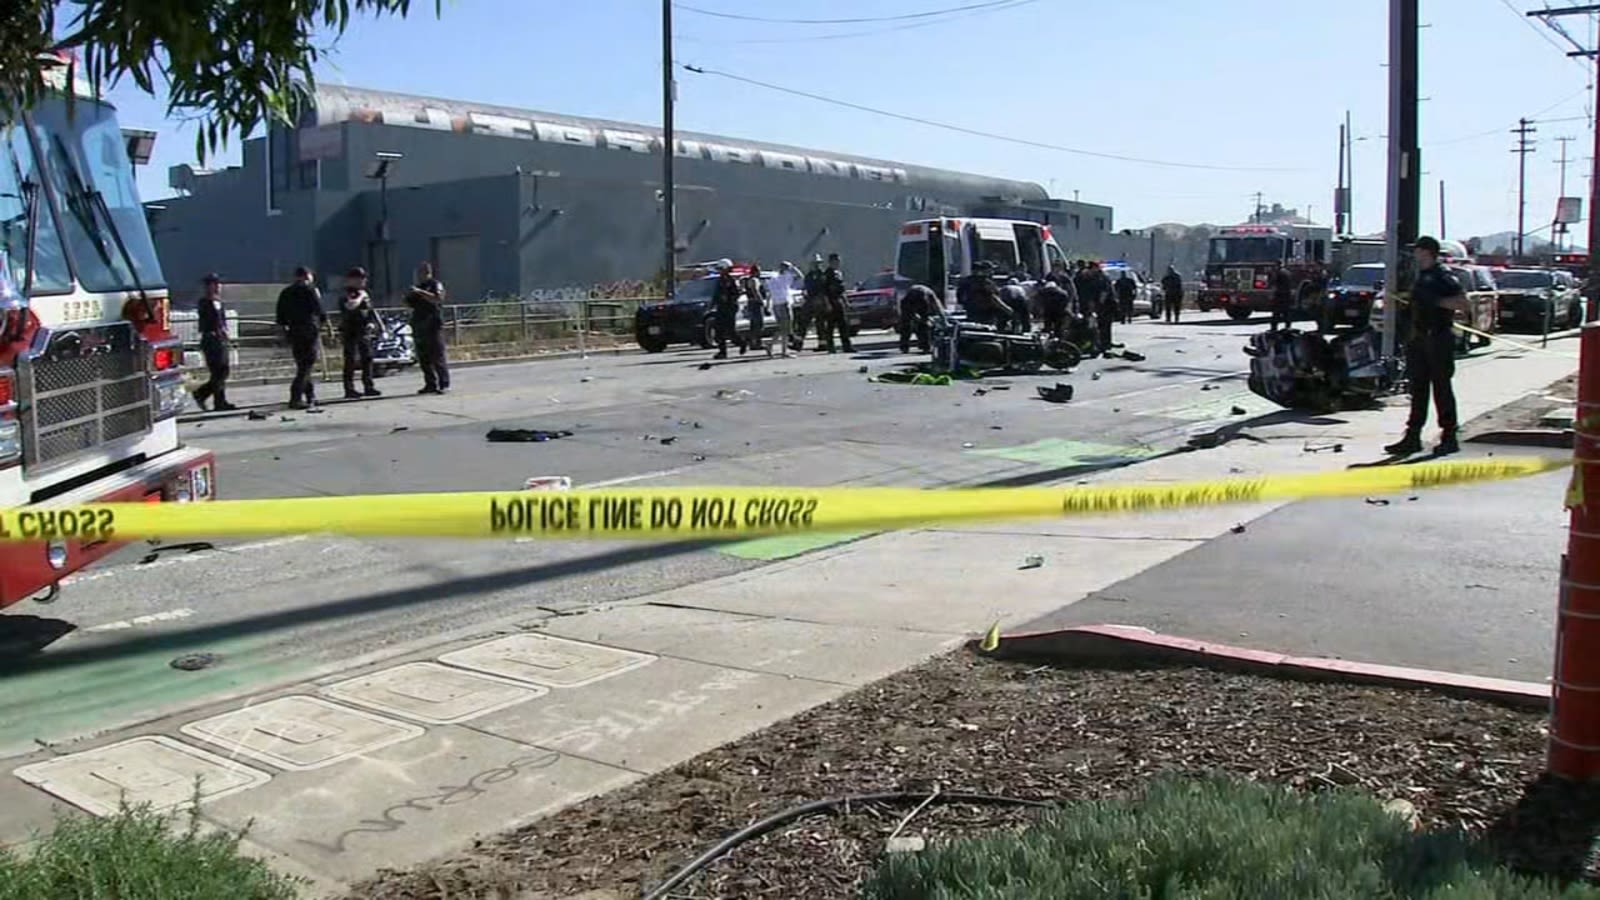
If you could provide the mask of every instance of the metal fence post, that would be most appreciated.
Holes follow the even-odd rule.
[[[578,338],[578,347],[580,354],[580,358],[587,359],[586,340],[586,324],[588,304],[588,300],[579,300],[577,312]]]
[[[461,346],[461,330],[460,307],[451,305],[450,310],[452,326],[453,343],[457,346]]]
[[[1581,332],[1577,406],[1574,427],[1574,463],[1565,503],[1570,512],[1568,549],[1562,565],[1559,593],[1554,676],[1552,683],[1552,709],[1547,766],[1551,775],[1579,780],[1600,779],[1600,466],[1591,477],[1588,467],[1600,461],[1600,323],[1589,323]]]
[[[530,339],[527,302],[524,298],[519,297],[519,315],[520,323],[521,343],[525,345],[529,343]]]

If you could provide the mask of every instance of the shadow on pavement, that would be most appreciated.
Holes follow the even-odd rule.
[[[1580,784],[1546,775],[1526,785],[1519,801],[1490,825],[1484,835],[1487,843],[1506,865],[1517,869],[1549,874],[1567,883],[1592,878],[1597,874],[1596,841],[1600,836],[1600,785]]]
[[[74,648],[18,661],[9,653],[0,658],[0,674],[16,675],[46,671],[156,651],[174,652],[201,649],[210,644],[308,625],[381,613],[441,601],[457,601],[466,596],[486,594],[555,579],[696,552],[715,545],[715,541],[695,541],[621,549],[575,559],[560,560],[498,573],[460,578],[453,581],[388,590],[318,606],[265,613],[218,624],[168,631],[143,637]],[[32,625],[35,636],[44,636],[64,626],[68,632],[76,628],[70,623],[42,618]],[[63,631],[33,649],[33,654],[59,639]],[[4,620],[38,618],[5,616]]]
[[[64,620],[28,615],[0,615],[0,653],[7,659],[37,653],[76,630],[77,626]]]

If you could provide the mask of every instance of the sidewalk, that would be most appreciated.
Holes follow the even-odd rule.
[[[114,808],[120,798],[174,808],[192,796],[199,777],[204,820],[237,829],[253,822],[247,847],[331,893],[382,868],[404,868],[469,845],[474,835],[498,832],[648,775],[945,651],[998,621],[1010,627],[1039,618],[1184,553],[1287,504],[1271,503],[1145,515],[943,528],[879,535],[732,576],[581,614],[524,618],[494,632],[288,689],[149,723],[140,729],[12,761],[14,777],[0,781],[0,842],[13,843],[48,825],[62,801],[93,812]],[[1393,404],[1383,410],[1314,418],[1280,413],[1243,428],[1259,440],[1231,440],[1215,449],[1165,457],[1084,480],[1167,481],[1334,469],[1375,458],[1403,426],[1405,408]],[[1464,419],[1497,408],[1570,373],[1574,359],[1528,352],[1464,361],[1457,379]],[[1343,454],[1305,452],[1308,443],[1343,442]],[[1044,557],[1041,568],[1021,568],[1031,554]],[[1575,352],[1575,340],[1551,344]]]

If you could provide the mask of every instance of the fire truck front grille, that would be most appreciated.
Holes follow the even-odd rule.
[[[46,349],[24,361],[20,373],[25,465],[44,465],[60,461],[115,440],[149,431],[152,425],[150,379],[142,361],[137,338],[128,324],[120,324],[52,335]]]

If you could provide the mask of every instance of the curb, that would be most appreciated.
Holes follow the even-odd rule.
[[[1102,623],[1053,631],[1003,636],[995,651],[983,652],[977,639],[968,643],[967,647],[989,658],[1130,667],[1186,665],[1283,678],[1428,690],[1448,695],[1522,708],[1547,709],[1551,700],[1551,686],[1545,684],[1319,657],[1302,657],[1162,634],[1143,627]]]
[[[528,355],[448,360],[451,370],[485,366],[600,356],[620,356],[645,352],[641,348],[624,346],[608,347],[580,351],[574,350]],[[285,374],[260,375],[248,374],[231,376],[228,382],[230,386],[260,386],[287,385],[292,379],[292,371]],[[326,379],[319,372],[316,380],[318,384],[339,383],[342,375],[331,368]],[[192,369],[200,379],[204,379],[204,366]],[[415,363],[395,372],[415,370]]]
[[[1534,429],[1536,430],[1504,430],[1487,432],[1466,439],[1465,443],[1503,446],[1517,446],[1562,449],[1572,449],[1574,445],[1574,431],[1568,430]]]

